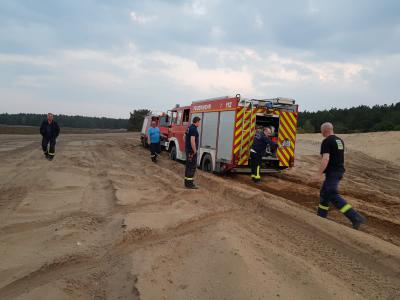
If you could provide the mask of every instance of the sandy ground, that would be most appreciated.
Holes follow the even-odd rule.
[[[333,210],[327,221],[314,215],[318,200],[318,184],[307,181],[316,167],[319,135],[299,135],[296,166],[288,172],[264,178],[261,185],[253,185],[245,175],[222,177],[198,172],[196,178],[201,190],[187,190],[183,189],[183,165],[168,160],[165,152],[157,166],[151,162],[147,151],[139,146],[138,136],[133,134],[62,135],[57,146],[57,156],[53,162],[43,159],[38,136],[0,135],[0,299],[279,299],[400,299],[400,176],[399,157],[386,157],[391,153],[398,156],[400,133],[388,133],[393,143],[386,143],[384,148],[369,147],[367,141],[382,138],[376,134],[344,136],[347,146],[347,173],[342,185],[342,192],[354,206],[368,216],[368,223],[359,231],[353,230],[345,218]]]

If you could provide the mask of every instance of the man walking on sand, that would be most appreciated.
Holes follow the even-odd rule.
[[[327,217],[330,203],[331,203],[351,221],[354,229],[359,229],[360,225],[365,222],[366,219],[360,214],[338,194],[338,187],[339,183],[342,178],[345,171],[344,164],[344,141],[334,134],[332,123],[326,122],[321,125],[321,133],[325,139],[322,141],[320,153],[322,157],[319,169],[314,179],[319,182],[325,172],[325,178],[320,191],[320,203],[317,212],[318,216],[325,218]]]
[[[161,151],[160,144],[160,129],[156,126],[156,122],[152,120],[151,125],[151,126],[148,130],[148,143],[150,147],[151,159],[153,162],[157,162],[157,158]]]
[[[194,177],[197,165],[197,152],[199,144],[199,134],[197,129],[200,124],[200,117],[194,117],[191,126],[187,130],[185,137],[185,145],[186,159],[185,178],[184,183],[186,188],[193,189],[197,189],[194,183]]]
[[[47,120],[43,120],[43,121],[40,128],[40,133],[42,136],[42,148],[45,156],[49,161],[53,160],[55,153],[56,138],[59,136],[60,130],[60,129],[57,123],[53,119],[53,114],[48,112],[47,116]],[[49,143],[50,147],[48,148]]]

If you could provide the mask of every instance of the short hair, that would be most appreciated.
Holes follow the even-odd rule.
[[[201,119],[200,117],[196,116],[194,117],[192,122],[195,123],[199,122]]]
[[[333,124],[329,122],[326,122],[322,124],[321,127],[321,131],[328,130],[333,130]]]
[[[48,117],[49,115],[54,116],[53,113],[49,113],[51,112],[47,113]]]

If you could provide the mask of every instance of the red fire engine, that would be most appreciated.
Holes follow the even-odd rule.
[[[177,106],[159,119],[159,125],[163,132],[167,132],[167,138],[163,145],[169,151],[169,155],[172,160],[186,160],[184,139],[185,133],[193,118],[197,116],[201,118],[201,124],[198,128],[199,134],[199,145],[198,166],[203,170],[209,172],[223,173],[228,171],[233,172],[250,172],[249,164],[250,150],[256,130],[256,126],[270,127],[272,132],[272,140],[278,143],[278,150],[268,149],[263,157],[261,172],[275,172],[293,166],[294,162],[298,108],[293,99],[282,98],[264,99],[246,99],[238,95],[232,97],[228,96],[197,101],[188,106]]]

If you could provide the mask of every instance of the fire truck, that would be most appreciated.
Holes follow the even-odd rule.
[[[197,116],[201,118],[201,123],[198,128],[199,134],[199,147],[197,164],[203,171],[219,173],[232,172],[250,173],[249,165],[250,149],[253,141],[257,126],[270,127],[273,132],[271,138],[279,145],[275,151],[268,149],[264,155],[261,169],[262,173],[275,172],[294,166],[298,106],[293,99],[284,98],[262,99],[247,99],[238,94],[234,96],[228,96],[196,101],[187,106],[178,106],[168,111],[163,124],[168,124],[168,137],[164,147],[169,151],[169,155],[172,160],[186,160],[184,139],[185,133],[193,118]]]
[[[148,147],[148,130],[151,126],[151,122],[154,121],[156,122],[156,126],[160,128],[160,133],[161,137],[160,140],[161,146],[165,147],[168,143],[167,144],[167,139],[170,127],[169,120],[168,116],[164,113],[150,113],[149,115],[145,116],[142,126],[140,138],[142,143],[143,147]]]

